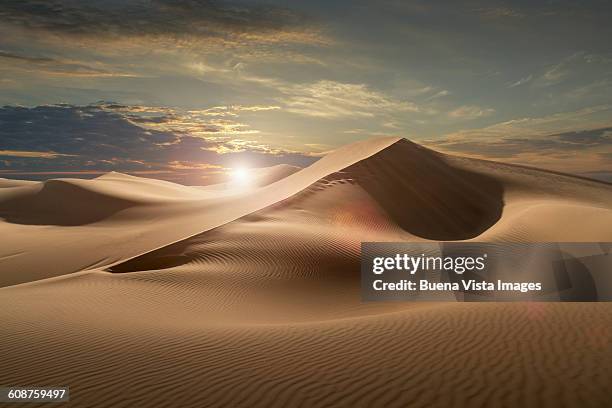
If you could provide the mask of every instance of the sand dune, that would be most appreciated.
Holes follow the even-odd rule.
[[[23,186],[31,185],[36,183],[35,181],[23,180],[8,179],[4,178],[0,178],[0,188],[18,187]]]
[[[324,176],[361,160],[396,142],[398,138],[384,138],[350,145],[337,150],[333,155],[323,158],[312,165],[283,179],[259,189],[247,188],[225,188],[219,191],[208,191],[192,187],[179,186],[167,182],[112,173],[93,180],[58,179],[50,182],[77,186],[70,190],[90,197],[100,195],[117,204],[114,208],[101,207],[98,211],[90,209],[93,200],[83,203],[69,195],[57,194],[40,203],[31,198],[43,190],[45,183],[38,183],[22,188],[0,189],[0,216],[5,222],[0,222],[0,233],[11,237],[0,250],[0,287],[111,265],[150,250],[219,226],[295,195]],[[53,225],[59,220],[70,220],[70,215],[86,223],[81,225]],[[190,198],[176,199],[176,195],[159,193],[158,191],[181,191]],[[47,268],[40,268],[39,259],[45,259],[48,263]],[[68,208],[57,204],[55,198],[60,202],[69,202]],[[124,204],[127,208],[115,208]],[[23,199],[27,205],[21,206]]]
[[[443,155],[407,141],[392,138],[367,141],[344,147],[306,168],[278,178],[278,169],[263,173],[250,188],[188,187],[114,173],[92,180],[54,180],[43,183],[9,185],[0,189],[0,231],[9,238],[0,258],[0,284],[21,284],[0,289],[3,368],[0,384],[65,384],[71,387],[72,406],[361,406],[568,406],[607,406],[612,378],[612,308],[606,304],[502,304],[366,303],[360,302],[359,251],[361,241],[473,240],[478,241],[612,241],[612,185],[529,168]]]

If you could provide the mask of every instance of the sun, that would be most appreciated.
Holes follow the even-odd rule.
[[[232,182],[239,185],[246,185],[250,183],[252,178],[250,171],[244,167],[237,167],[232,169],[231,174],[230,172]]]

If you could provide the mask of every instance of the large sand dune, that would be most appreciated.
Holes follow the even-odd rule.
[[[72,406],[144,407],[181,406],[479,406],[609,406],[612,377],[612,308],[607,304],[552,304],[364,303],[360,302],[359,251],[361,241],[457,240],[530,242],[547,241],[612,241],[612,185],[528,168],[442,155],[405,140],[377,139],[344,147],[302,170],[281,168],[261,170],[253,187],[212,186],[200,189],[112,173],[93,180],[53,180],[42,183],[0,182],[0,230],[4,237],[0,265],[0,291],[2,384],[71,386]]]

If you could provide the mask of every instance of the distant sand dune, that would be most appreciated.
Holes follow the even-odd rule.
[[[14,198],[4,201],[0,214],[6,222],[20,224],[73,226],[89,224],[102,220],[124,209],[136,205],[136,203],[128,200],[119,198],[85,188],[77,183],[73,183],[63,180],[48,180],[39,186],[27,187],[16,193]]]
[[[0,189],[0,215],[9,209],[31,221],[48,214],[63,214],[65,224],[33,225],[8,216],[0,227],[11,238],[0,259],[0,282],[11,286],[0,289],[1,384],[71,385],[71,407],[193,406],[272,407],[276,406],[495,407],[506,406],[609,407],[612,378],[612,307],[607,304],[527,303],[493,304],[361,302],[359,261],[361,241],[471,240],[500,242],[577,241],[612,241],[612,185],[518,166],[442,155],[401,139],[378,139],[344,147],[306,168],[277,179],[279,169],[262,170],[254,186],[243,189],[220,185],[200,189],[112,173],[91,181],[52,181],[53,189],[43,195],[40,183]],[[88,214],[82,203],[88,201],[88,207],[108,210],[68,227],[70,212]],[[26,218],[38,200],[52,204],[72,198],[75,202]],[[110,212],[106,199],[126,206]]]

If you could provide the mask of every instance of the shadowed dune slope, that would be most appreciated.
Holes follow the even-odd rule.
[[[200,199],[206,196],[197,189],[159,180],[141,178],[115,172],[111,172],[92,180],[76,179],[53,179],[42,182],[35,182],[24,184],[14,184],[4,190],[0,196],[0,217],[9,223],[31,225],[77,226],[95,223],[109,218],[121,211],[133,207],[181,200]]]
[[[17,192],[11,197],[0,202],[0,215],[6,222],[18,224],[47,225],[76,226],[93,223],[106,218],[124,209],[134,206],[135,202],[90,190],[75,183],[63,180],[48,180],[36,186],[28,186]]]
[[[491,176],[454,166],[438,153],[405,140],[401,140],[368,159],[359,162],[332,176],[339,178],[348,178],[364,189],[382,208],[400,228],[420,237],[433,240],[459,240],[475,237],[495,223],[501,216],[503,204],[503,184]]]

